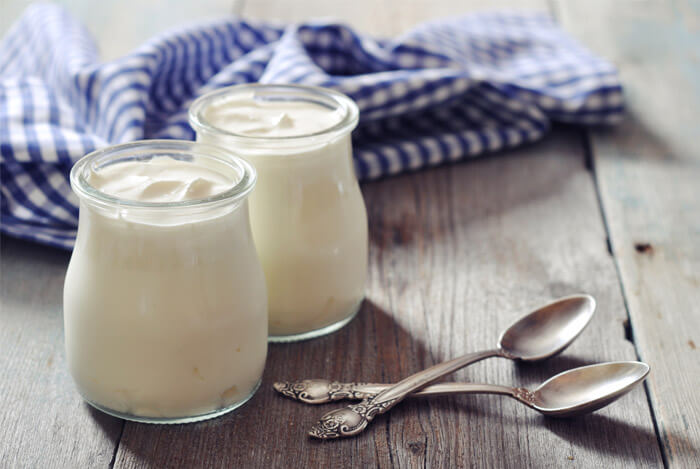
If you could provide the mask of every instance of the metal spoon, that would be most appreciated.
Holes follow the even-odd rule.
[[[410,394],[426,386],[442,377],[477,361],[496,356],[515,360],[534,361],[550,357],[562,351],[576,338],[589,322],[595,309],[595,301],[590,295],[574,295],[557,300],[532,312],[515,322],[501,334],[497,349],[472,353],[434,366],[410,376],[376,395],[365,399],[359,403],[327,413],[320,420],[310,431],[310,435],[324,439],[356,435],[365,429],[374,417],[387,411]]]
[[[514,388],[496,385],[469,383],[442,383],[429,386],[409,396],[419,397],[461,394],[498,394],[510,396],[545,415],[556,417],[570,417],[595,411],[613,402],[628,392],[637,384],[643,381],[649,373],[649,366],[641,362],[613,362],[597,364],[567,370],[548,379],[533,391],[522,388]],[[324,402],[320,392],[314,400],[299,396],[298,390],[290,395],[291,389],[277,388],[280,383],[276,383],[274,388],[288,396],[306,403],[313,404],[342,399],[360,399],[372,396],[392,386],[387,384],[330,383],[332,388],[352,387],[352,393],[340,393],[326,392]],[[322,380],[309,380],[308,385],[329,388]],[[325,436],[313,434],[321,439]]]

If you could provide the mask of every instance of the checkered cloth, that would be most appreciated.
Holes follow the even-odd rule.
[[[58,5],[37,5],[29,7],[0,44],[0,147],[2,175],[1,230],[7,234],[65,248],[73,246],[78,217],[78,202],[70,189],[68,175],[73,162],[98,147],[145,138],[195,138],[187,119],[187,108],[194,98],[216,88],[243,83],[300,83],[334,88],[354,98],[361,110],[361,121],[354,135],[354,155],[358,177],[365,180],[468,158],[537,140],[545,134],[553,121],[581,124],[605,124],[617,122],[622,115],[622,90],[615,68],[571,39],[546,15],[528,12],[489,12],[426,23],[395,39],[385,40],[362,35],[340,22],[312,22],[284,27],[232,18],[186,27],[159,35],[121,59],[100,64],[95,44],[85,28]]]

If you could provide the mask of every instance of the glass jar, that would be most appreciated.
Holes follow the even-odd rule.
[[[352,156],[351,132],[357,125],[359,113],[356,104],[345,95],[328,89],[294,85],[256,85],[235,86],[211,92],[197,99],[189,109],[190,123],[196,132],[198,142],[210,143],[232,150],[255,166],[258,174],[258,184],[250,199],[252,232],[267,280],[269,312],[269,341],[282,342],[306,339],[330,333],[344,326],[355,316],[363,299],[367,271],[368,235],[366,210],[355,172]],[[340,122],[316,132],[287,136],[258,136],[236,132],[208,119],[208,110],[223,106],[230,100],[240,97],[260,103],[301,103],[308,107],[309,103],[338,113]]]
[[[119,145],[95,151],[77,162],[71,172],[71,186],[80,199],[79,228],[64,287],[64,318],[67,361],[80,394],[94,407],[121,418],[150,423],[183,423],[207,419],[229,412],[247,401],[259,387],[267,352],[267,298],[264,277],[250,232],[247,199],[256,182],[256,171],[245,161],[220,148],[183,141],[152,140]],[[235,183],[228,191],[203,199],[164,203],[122,200],[96,190],[88,181],[90,173],[120,162],[146,161],[162,156],[193,162],[214,169]]]

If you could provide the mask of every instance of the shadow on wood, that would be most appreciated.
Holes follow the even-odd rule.
[[[609,417],[604,410],[589,415],[570,419],[561,419],[541,417],[542,424],[549,430],[558,436],[574,445],[583,447],[593,451],[606,453],[619,458],[637,462],[642,461],[653,467],[658,459],[656,448],[658,444],[655,432],[645,429],[622,420]],[[647,409],[640,409],[640,412],[647,412]],[[600,436],[601,432],[605,434],[604,438]],[[634,392],[642,392],[641,388]],[[630,457],[633,453],[634,458]]]
[[[367,299],[356,318],[347,326],[334,334],[310,341],[288,344],[271,344],[261,388],[249,402],[235,412],[213,420],[187,425],[150,425],[127,422],[115,465],[125,464],[124,457],[140,466],[225,467],[247,467],[252,460],[263,467],[325,467],[337,465],[366,466],[389,461],[391,451],[383,421],[375,422],[372,429],[356,438],[328,443],[312,440],[307,434],[308,429],[325,412],[344,403],[310,406],[296,402],[277,394],[272,387],[274,381],[321,377],[341,381],[395,381],[407,374],[405,369],[416,371],[431,361],[422,343],[394,321],[392,315]],[[420,422],[418,408],[411,407],[401,410],[408,428]],[[370,452],[357,450],[367,446],[375,448]]]

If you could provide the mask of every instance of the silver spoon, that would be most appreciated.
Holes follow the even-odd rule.
[[[364,430],[375,416],[386,412],[410,394],[426,386],[442,377],[477,361],[496,356],[515,360],[532,361],[544,359],[557,354],[567,347],[580,333],[589,322],[595,309],[595,301],[590,295],[574,295],[557,300],[534,311],[515,322],[502,333],[496,349],[472,353],[431,367],[408,377],[375,395],[365,399],[359,403],[327,413],[312,428],[309,435],[323,439],[353,436]]]
[[[592,412],[609,404],[621,397],[646,378],[649,372],[649,366],[643,362],[628,361],[596,364],[567,370],[548,379],[533,391],[522,388],[514,388],[496,385],[469,383],[442,383],[429,386],[409,396],[419,397],[461,394],[498,394],[510,396],[545,415],[557,417],[569,417]],[[297,392],[294,396],[287,394],[287,390],[279,389],[276,382],[275,388],[284,394],[306,403],[313,404],[343,399],[360,399],[374,395],[390,387],[390,384],[331,383],[346,388],[351,385],[353,392],[336,394],[328,391],[324,396],[320,393],[313,399],[303,398]],[[306,384],[318,386],[319,390],[329,383],[322,380],[307,380],[314,382]]]

